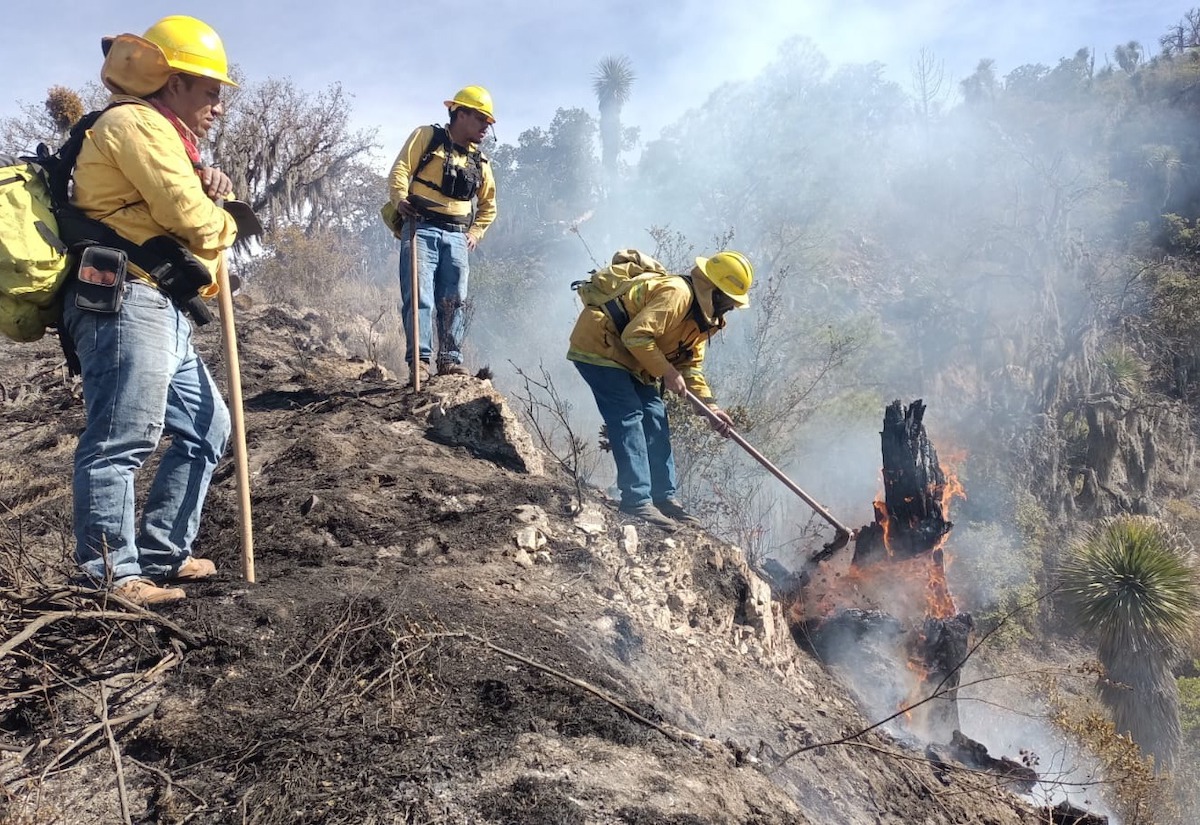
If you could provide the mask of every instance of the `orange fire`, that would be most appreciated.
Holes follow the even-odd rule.
[[[861,568],[836,559],[821,564],[821,573],[811,584],[802,601],[792,607],[796,617],[816,618],[828,616],[840,609],[856,608],[882,610],[894,616],[911,620],[927,617],[945,619],[957,616],[957,607],[949,589],[946,570],[947,555],[944,546],[948,536],[943,536],[930,552],[909,558],[895,552],[891,542],[892,521],[881,490],[873,504],[876,525],[881,529],[883,545],[888,555],[887,562]],[[953,499],[965,497],[965,491],[953,467],[944,462],[941,467],[945,481],[930,491],[944,518]],[[954,456],[955,465],[965,458],[965,453]]]
[[[863,530],[875,531],[868,552],[861,557],[858,566],[844,553],[822,562],[791,608],[792,619],[801,621],[824,620],[846,610],[879,611],[899,621],[908,631],[909,643],[904,645],[909,694],[900,707],[910,706],[921,699],[930,679],[929,664],[924,659],[926,619],[954,620],[959,614],[947,580],[947,533],[939,537],[932,548],[924,549],[920,533],[908,533],[905,528],[929,527],[921,524],[893,525],[882,489],[873,503],[875,524]],[[941,463],[942,481],[928,489],[930,505],[936,508],[943,522],[949,523],[949,509],[953,499],[966,497],[964,488],[954,468],[966,458],[964,453]],[[905,724],[910,730],[928,724],[927,710],[904,712]],[[880,554],[880,542],[887,557]],[[911,546],[904,545],[910,541],[919,542]]]
[[[945,478],[945,482],[941,487],[940,491],[935,488],[934,492],[939,499],[943,514],[948,512],[950,501],[954,498],[966,499],[965,490],[958,477],[954,467],[962,464],[966,457],[965,451],[956,451],[944,462],[939,465]]]

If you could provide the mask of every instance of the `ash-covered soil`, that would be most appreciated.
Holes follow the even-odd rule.
[[[233,450],[215,478],[196,552],[217,562],[217,580],[189,586],[186,601],[151,613],[69,587],[71,457],[83,419],[78,386],[64,376],[54,340],[0,349],[0,426],[5,446],[0,481],[0,744],[0,822],[25,823],[611,823],[689,825],[712,823],[1033,823],[1047,820],[991,778],[927,762],[922,754],[876,732],[832,745],[867,726],[842,687],[794,643],[780,607],[737,550],[689,527],[673,534],[627,521],[597,496],[576,507],[573,484],[536,450],[490,382],[473,377],[434,377],[417,393],[354,358],[322,318],[272,307],[244,311],[239,327],[252,485],[257,584],[242,581]],[[211,370],[224,381],[216,323],[197,334]]]

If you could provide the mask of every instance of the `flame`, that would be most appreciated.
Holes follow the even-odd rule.
[[[827,617],[842,608],[878,609],[902,617],[952,618],[958,614],[957,606],[949,588],[946,565],[949,557],[945,547],[949,535],[942,536],[929,552],[913,558],[895,551],[893,544],[895,528],[881,487],[873,503],[874,521],[881,531],[883,544],[888,556],[887,562],[862,568],[852,565],[835,573],[835,567],[822,563],[821,570],[825,572],[817,586],[811,586],[808,602],[797,606],[795,615],[811,619]],[[956,498],[966,499],[966,494],[955,467],[965,460],[966,452],[952,453],[949,459],[939,462],[943,480],[931,486],[930,496],[942,512],[938,514],[946,521],[950,504]]]
[[[925,558],[929,561],[925,597],[925,616],[934,618],[943,619],[952,618],[958,614],[957,608],[949,589],[943,555],[940,546]]]
[[[947,461],[938,463],[945,479],[940,488],[936,485],[932,491],[939,502],[943,515],[947,514],[951,500],[955,498],[966,499],[965,489],[959,478],[955,467],[961,465],[966,458],[966,452],[956,452]]]
[[[883,543],[889,557],[894,556],[889,536],[890,531],[891,519],[887,509],[886,502],[881,498],[877,498],[873,503],[875,518],[875,523],[879,525],[882,531],[883,539]]]

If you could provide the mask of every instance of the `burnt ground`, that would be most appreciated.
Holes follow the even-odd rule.
[[[77,385],[65,378],[53,340],[0,349],[0,427],[5,445],[0,480],[0,783],[0,821],[7,823],[610,823],[692,825],[711,823],[1014,823],[1047,821],[991,778],[935,764],[879,732],[831,745],[866,726],[841,686],[791,639],[778,604],[736,550],[690,527],[673,534],[625,522],[598,496],[575,514],[572,484],[536,455],[489,382],[472,377],[435,377],[417,394],[351,358],[321,317],[252,308],[238,321],[253,491],[257,584],[242,582],[233,457],[219,467],[195,552],[218,563],[217,579],[188,587],[188,599],[153,613],[69,587],[70,465],[83,414]],[[215,323],[198,336],[215,375],[224,372]]]

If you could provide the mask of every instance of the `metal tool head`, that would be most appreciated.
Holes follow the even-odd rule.
[[[812,556],[809,560],[806,566],[814,566],[821,562],[826,560],[831,557],[837,552],[846,546],[852,538],[856,536],[857,531],[838,530],[834,538],[829,542],[823,545],[822,549]]]
[[[235,200],[226,200],[221,206],[233,217],[237,226],[239,239],[255,236],[261,236],[264,231],[263,225],[248,203]]]

